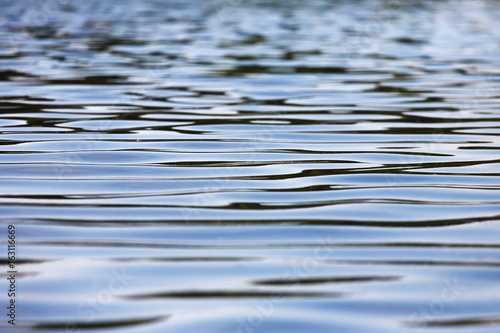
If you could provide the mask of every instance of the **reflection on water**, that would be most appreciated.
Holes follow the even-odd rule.
[[[72,332],[83,331],[244,333],[257,332],[498,332],[500,328],[500,155],[500,3],[496,1],[237,1],[81,1],[56,0],[50,1],[0,1],[0,213],[2,217],[2,244],[6,244],[6,224],[15,224],[18,231],[18,331]],[[0,326],[9,332],[5,317]]]

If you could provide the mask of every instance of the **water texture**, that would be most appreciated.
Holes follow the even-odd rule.
[[[500,1],[471,1],[272,1],[218,0],[138,1],[0,0],[0,206],[2,247],[7,247],[7,224],[17,229],[17,325],[10,326],[2,310],[1,332],[158,332],[181,333],[377,332],[482,333],[500,331]],[[8,303],[7,259],[2,259],[2,308]]]

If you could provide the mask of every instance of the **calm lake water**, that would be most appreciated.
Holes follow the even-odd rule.
[[[8,225],[15,225],[17,245],[16,328],[6,323],[8,261],[3,256],[1,276],[2,332],[136,332],[213,333],[452,332],[469,333],[500,332],[500,1],[263,1],[228,0],[126,1],[68,0],[0,1],[0,240],[6,253]]]

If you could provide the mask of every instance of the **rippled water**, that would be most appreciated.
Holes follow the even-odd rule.
[[[251,1],[235,0],[201,1],[46,1],[0,1],[0,213],[3,222],[1,243],[6,247],[8,223],[16,226],[18,244],[17,331],[75,332],[79,331],[244,333],[259,332],[500,332],[500,1]],[[8,304],[5,268],[2,272],[2,304]],[[3,315],[0,326],[4,332],[14,331]]]

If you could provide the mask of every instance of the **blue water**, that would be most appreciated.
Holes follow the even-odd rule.
[[[480,333],[500,331],[500,1],[330,1],[214,0],[140,1],[0,0],[0,243],[7,249],[8,224],[16,227],[16,327],[7,323],[8,259],[3,256],[1,276],[2,332],[159,332],[180,333],[377,332]]]

